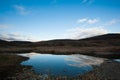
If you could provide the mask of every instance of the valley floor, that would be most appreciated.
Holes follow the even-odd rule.
[[[20,47],[16,46],[12,46],[2,47],[1,45],[0,50],[0,54],[5,53],[16,53],[14,54],[19,53],[27,53],[34,52],[39,53],[43,54],[41,53],[46,53],[59,54],[57,55],[64,54],[68,54],[66,55],[73,54],[80,54],[94,56],[99,57],[110,58],[108,59],[114,58],[112,59],[116,58],[120,58],[120,47],[118,46],[108,46],[104,47],[106,46],[100,47],[95,46],[97,47],[93,46],[94,47],[79,47],[63,46],[49,46],[33,47],[27,47],[21,46],[23,47],[18,46]]]

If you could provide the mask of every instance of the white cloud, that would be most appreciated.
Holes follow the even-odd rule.
[[[79,39],[86,38],[90,37],[104,34],[108,33],[108,31],[101,27],[97,27],[87,28],[82,28],[78,27],[78,28],[68,30],[67,33],[67,37],[73,39]]]
[[[0,39],[8,41],[35,41],[31,36],[27,36],[16,33],[1,33],[0,35]]]
[[[26,15],[30,13],[30,11],[26,10],[26,8],[22,6],[18,5],[14,5],[13,7],[20,13],[18,14],[25,15]]]
[[[78,20],[77,23],[81,24],[81,23],[83,24],[79,26],[81,27],[77,27],[72,29],[67,30],[65,35],[67,38],[76,39],[81,39],[95,36],[100,35],[107,34],[108,32],[109,31],[104,28],[106,26],[104,25],[101,24],[101,25],[98,23],[96,22],[99,22],[99,19],[95,18],[91,19],[87,18],[82,18]]]
[[[82,23],[87,21],[87,18],[83,18],[81,19],[80,19],[76,22],[78,23]]]
[[[98,22],[99,20],[95,18],[96,19],[92,19],[82,18],[83,19],[79,19],[77,22],[77,23],[81,23],[90,24],[94,24]]]
[[[89,24],[93,24],[98,22],[98,19],[90,19],[86,22]]]

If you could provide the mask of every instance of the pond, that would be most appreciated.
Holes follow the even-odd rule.
[[[40,74],[48,74],[56,76],[76,76],[80,74],[83,74],[93,69],[92,65],[100,65],[104,60],[105,59],[93,57],[76,54],[72,55],[57,55],[49,54],[33,53],[27,53],[25,54],[20,54],[18,55],[28,57],[30,58],[26,61],[24,61],[20,64],[23,65],[32,66],[32,67],[35,72],[35,73]]]

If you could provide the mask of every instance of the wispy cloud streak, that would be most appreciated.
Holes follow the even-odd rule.
[[[16,5],[12,6],[16,9],[18,13],[22,15],[26,15],[30,13],[30,11],[28,11],[25,7],[18,5]]]
[[[78,18],[77,23],[80,23],[91,24],[97,23],[99,20],[95,18],[94,19],[82,18],[83,19],[79,19]]]
[[[86,3],[90,4],[94,2],[94,0],[82,0],[83,5],[85,3]]]
[[[109,21],[104,25],[113,25],[119,23],[120,23],[120,20],[118,19],[113,19]]]
[[[8,41],[34,41],[34,39],[30,36],[26,36],[21,34],[15,33],[0,33],[0,39]]]

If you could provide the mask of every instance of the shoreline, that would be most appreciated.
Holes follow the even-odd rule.
[[[93,66],[93,70],[84,74],[85,75],[81,75],[74,77],[70,77],[72,78],[65,76],[56,76],[58,77],[43,74],[43,75],[41,74],[39,75],[35,73],[34,72],[31,68],[30,66],[24,66],[20,65],[21,62],[26,60],[29,58],[25,57],[24,57],[17,55],[12,54],[12,57],[10,54],[9,57],[14,60],[13,57],[18,60],[15,60],[19,62],[16,63],[15,61],[15,66],[13,66],[18,68],[12,68],[12,73],[10,78],[10,75],[6,76],[10,79],[8,80],[13,80],[17,79],[18,80],[22,80],[27,79],[25,80],[33,79],[37,79],[35,80],[39,79],[42,80],[44,78],[47,80],[53,80],[51,79],[58,80],[77,80],[75,79],[80,80],[113,80],[111,79],[119,80],[120,78],[119,79],[120,68],[120,64],[119,62],[111,61],[109,59],[104,61],[100,66]],[[5,54],[1,54],[5,56],[5,57],[9,55]],[[0,80],[5,80],[7,79],[3,79],[0,77],[1,78]],[[12,67],[7,68],[9,69]],[[114,73],[114,74],[112,73],[113,71]],[[108,76],[111,75],[110,77]],[[0,68],[1,70],[1,66]],[[14,75],[13,73],[14,71]],[[102,75],[103,74],[105,75]]]
[[[120,75],[120,62],[112,61],[113,60],[108,60],[104,62],[98,67],[96,67],[91,71],[81,77],[81,80],[120,80],[119,73]]]
[[[28,68],[28,69],[32,67],[28,66],[24,66],[20,65],[21,62],[30,59],[26,57],[23,57],[15,55],[11,54],[13,55],[8,54],[10,55],[6,54],[0,54],[0,80],[13,80],[11,78],[15,76],[16,73],[22,72],[23,67],[24,68]]]

